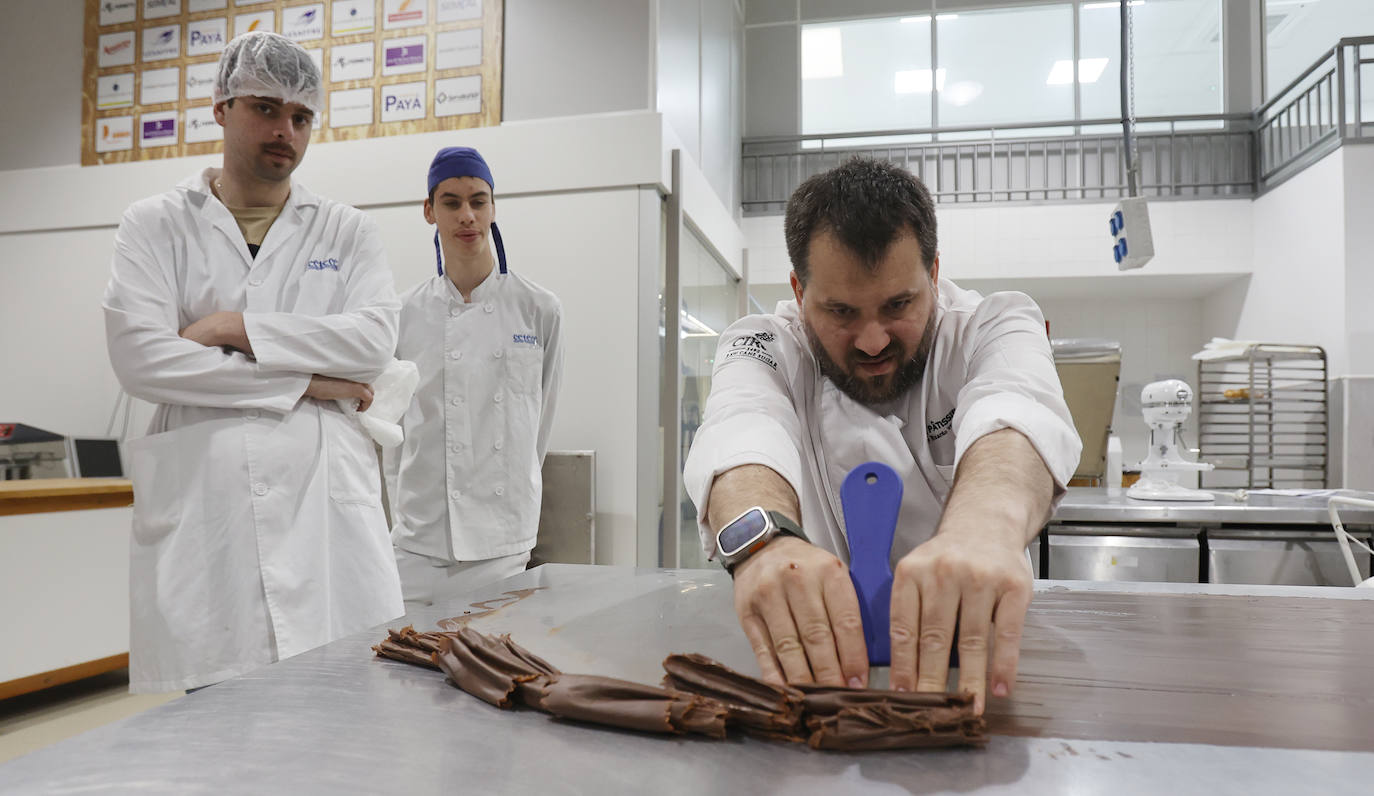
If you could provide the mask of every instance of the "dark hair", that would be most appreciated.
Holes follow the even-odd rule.
[[[809,178],[794,191],[786,207],[784,231],[788,253],[799,281],[805,286],[809,275],[808,251],[814,233],[829,231],[846,247],[874,268],[894,240],[907,229],[916,237],[926,271],[931,270],[937,251],[937,224],[933,200],[921,181],[905,169],[886,162],[856,157],[833,169]]]

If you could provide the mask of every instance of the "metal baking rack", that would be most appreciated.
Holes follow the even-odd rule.
[[[1326,355],[1322,347],[1264,343],[1229,357],[1198,361],[1199,459],[1215,464],[1216,470],[1201,475],[1203,488],[1325,488],[1327,484],[1327,459],[1329,426]]]

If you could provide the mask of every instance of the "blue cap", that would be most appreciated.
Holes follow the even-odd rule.
[[[478,151],[470,147],[446,147],[437,152],[429,168],[427,194],[432,195],[436,187],[446,179],[457,177],[474,177],[484,180],[494,192],[494,183],[489,166]],[[502,238],[494,222],[490,228],[496,246],[499,268],[502,274],[507,273],[507,265]],[[438,273],[444,274],[439,234],[436,228],[434,240]]]

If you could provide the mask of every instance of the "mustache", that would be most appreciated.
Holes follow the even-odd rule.
[[[261,148],[266,152],[280,154],[295,159],[297,154],[294,149],[288,145],[276,144],[266,144]]]
[[[905,359],[905,348],[895,340],[892,340],[885,348],[876,355],[871,356],[857,349],[851,350],[848,357],[852,363],[869,364],[879,362],[891,358],[898,358]]]

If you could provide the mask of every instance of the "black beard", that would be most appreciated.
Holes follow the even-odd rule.
[[[904,361],[894,372],[868,380],[855,375],[859,359],[852,348],[846,356],[848,369],[841,368],[828,354],[809,324],[804,320],[803,325],[811,350],[817,361],[821,374],[831,380],[839,390],[857,402],[870,407],[892,401],[922,381],[933,342],[937,308],[933,308],[914,355]],[[891,356],[901,362],[906,351],[898,340],[893,339],[877,357],[864,357],[867,361]]]

